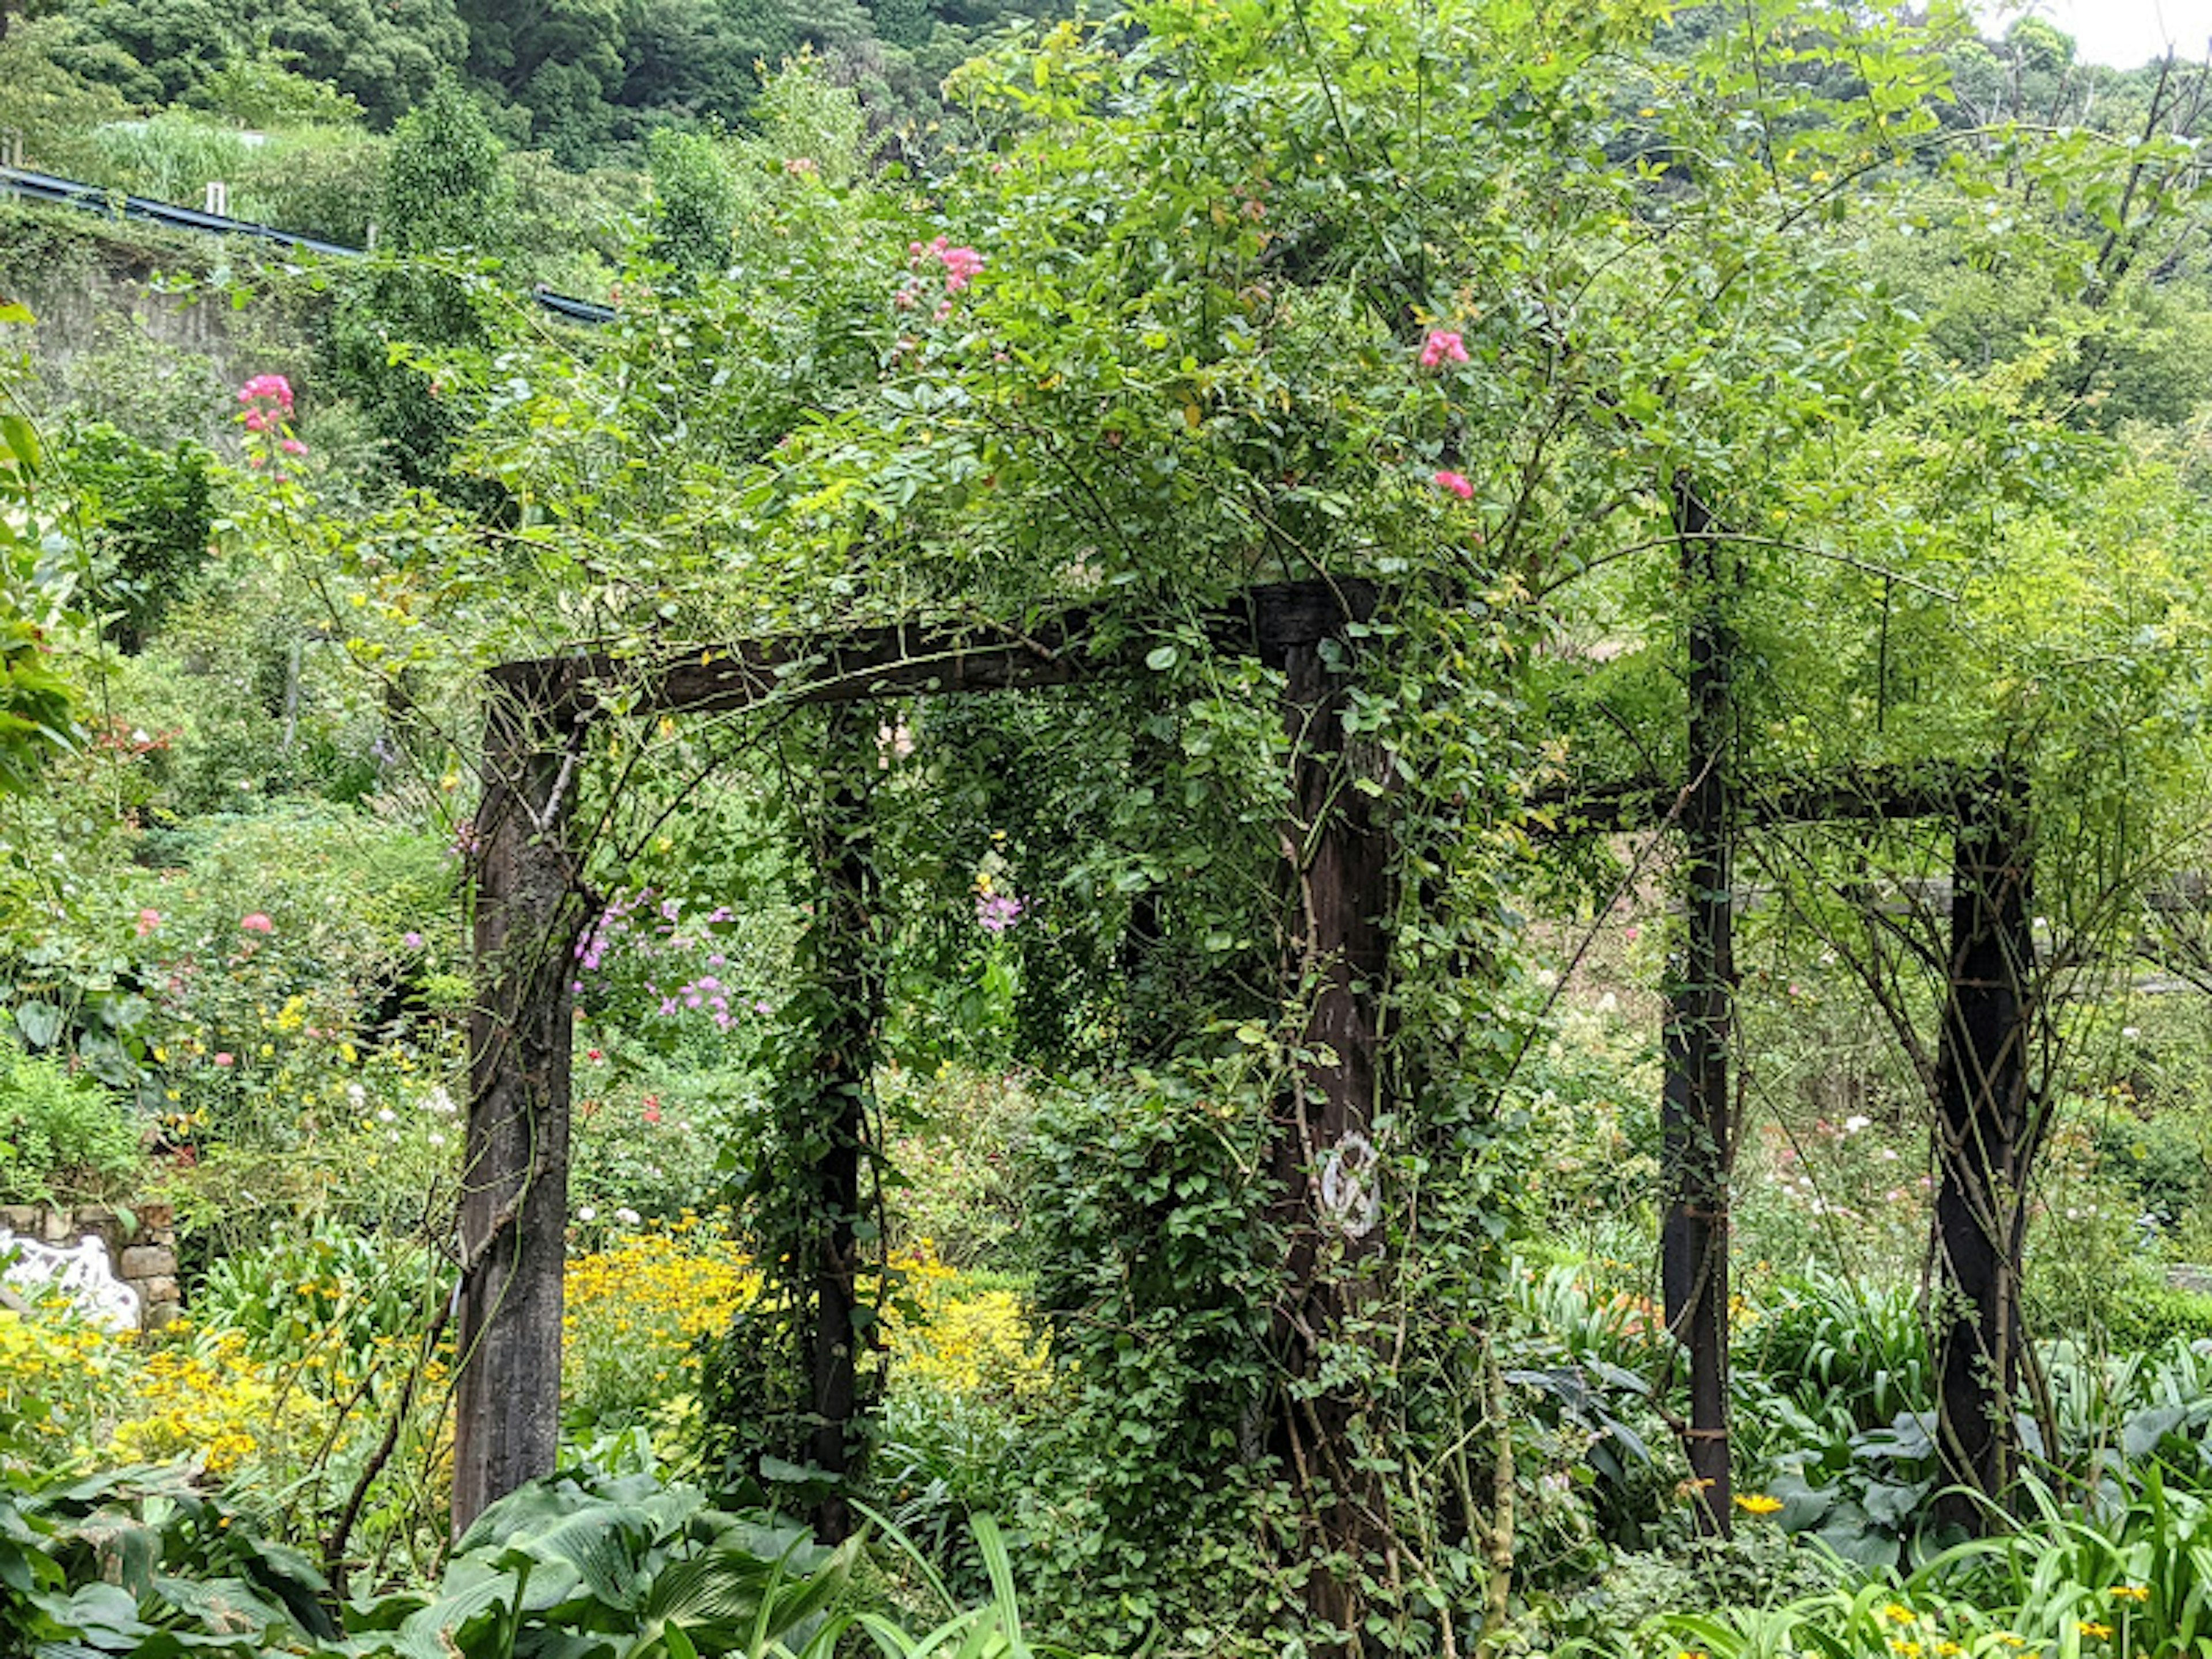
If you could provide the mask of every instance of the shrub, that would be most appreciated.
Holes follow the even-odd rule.
[[[54,1058],[28,1055],[13,1043],[0,1038],[0,1196],[15,1201],[113,1195],[123,1188],[139,1166],[143,1137],[135,1114],[112,1093],[86,1076],[73,1074]]]

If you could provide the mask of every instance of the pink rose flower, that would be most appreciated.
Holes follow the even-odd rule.
[[[1446,362],[1463,364],[1469,362],[1462,335],[1453,331],[1435,331],[1429,333],[1419,357],[1421,367],[1432,369]]]

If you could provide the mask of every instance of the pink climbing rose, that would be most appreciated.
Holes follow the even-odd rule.
[[[1458,472],[1447,470],[1439,470],[1434,473],[1432,481],[1435,485],[1464,500],[1470,500],[1474,493],[1473,485],[1468,478]]]
[[[237,394],[239,403],[251,405],[262,398],[276,403],[288,416],[294,407],[294,394],[287,379],[283,375],[270,374],[255,376],[243,385]]]
[[[1465,364],[1469,362],[1462,335],[1457,331],[1438,330],[1429,334],[1419,357],[1420,365],[1425,368],[1436,368],[1446,362]]]

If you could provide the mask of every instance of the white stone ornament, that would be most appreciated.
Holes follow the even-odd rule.
[[[1320,1182],[1322,1206],[1348,1238],[1364,1238],[1380,1222],[1382,1204],[1377,1177],[1379,1156],[1365,1134],[1355,1130],[1346,1133],[1322,1159]]]
[[[86,1235],[73,1249],[18,1236],[0,1227],[0,1280],[25,1297],[38,1297],[58,1291],[70,1301],[80,1317],[110,1332],[137,1331],[141,1322],[139,1294],[116,1277],[106,1248],[96,1236]]]

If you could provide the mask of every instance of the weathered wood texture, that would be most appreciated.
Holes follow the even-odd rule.
[[[463,1262],[455,1320],[459,1357],[452,1519],[457,1537],[491,1501],[553,1468],[558,1434],[567,1190],[573,953],[585,916],[563,836],[573,809],[579,756],[574,726],[495,696],[488,718],[485,793],[473,828],[478,1000],[470,1018],[471,1089],[459,1221]]]
[[[824,637],[769,638],[715,645],[650,659],[586,653],[511,662],[489,671],[493,681],[521,703],[551,712],[573,713],[621,696],[640,712],[667,714],[732,712],[773,700],[805,704],[841,703],[919,695],[1061,686],[1129,669],[1139,663],[1161,636],[1122,627],[1103,606],[1082,605],[1018,625],[909,623]],[[1378,592],[1371,582],[1350,578],[1256,586],[1205,620],[1202,629],[1216,647],[1282,667],[1291,651],[1342,634],[1347,622],[1368,620],[1375,614]]]
[[[1288,1252],[1273,1323],[1281,1364],[1288,1379],[1276,1437],[1291,1474],[1315,1502],[1325,1553],[1362,1565],[1381,1558],[1388,1545],[1385,1498],[1371,1469],[1362,1467],[1355,1426],[1363,1402],[1352,1389],[1320,1384],[1334,1343],[1359,1340],[1345,1328],[1363,1295],[1362,1266],[1383,1249],[1382,1164],[1373,1137],[1381,1097],[1381,1005],[1389,969],[1393,872],[1391,836],[1379,797],[1354,785],[1391,776],[1376,744],[1347,737],[1343,715],[1352,683],[1316,642],[1286,653],[1285,708],[1294,763],[1292,813],[1283,826],[1285,871],[1294,885],[1293,933],[1285,990],[1305,999],[1304,1054],[1278,1115],[1272,1159]],[[1316,1620],[1348,1634],[1356,1651],[1364,1610],[1354,1573],[1350,1580],[1318,1570],[1308,1580],[1308,1607]]]

